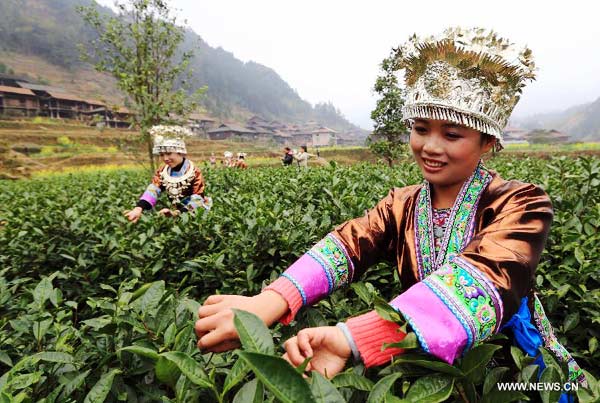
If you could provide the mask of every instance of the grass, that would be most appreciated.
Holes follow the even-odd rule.
[[[94,165],[71,167],[65,167],[60,170],[52,169],[45,169],[34,172],[31,176],[32,179],[40,179],[65,175],[84,173],[110,172],[115,171],[137,171],[148,170],[138,164],[126,164],[124,165],[110,164],[104,165]]]
[[[579,143],[557,144],[508,144],[504,147],[506,151],[524,151],[547,152],[562,152],[585,151],[589,151],[600,150],[600,142],[577,142]]]

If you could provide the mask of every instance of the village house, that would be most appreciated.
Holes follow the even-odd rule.
[[[217,121],[205,115],[197,113],[192,113],[188,115],[187,123],[187,127],[191,129],[193,133],[199,136],[204,138],[208,138],[208,131],[209,131],[216,127]]]
[[[554,129],[550,130],[537,129],[529,132],[526,137],[529,143],[536,144],[549,144],[566,143],[570,140],[570,136]]]
[[[13,75],[2,73],[0,73],[0,86],[17,87],[22,87],[17,83],[20,82],[28,82],[24,79]]]
[[[87,111],[89,107],[82,98],[68,92],[61,88],[42,85],[19,81],[18,84],[23,88],[29,89],[38,96],[40,107],[40,114],[46,116],[53,118],[60,118],[81,119],[80,111]]]
[[[256,132],[249,128],[242,127],[232,124],[228,124],[222,123],[218,128],[214,129],[208,131],[208,135],[211,140],[223,140],[227,139],[240,140],[244,139],[249,140],[254,140],[257,135]]]
[[[0,114],[22,116],[45,116],[59,119],[64,118],[82,120],[95,125],[124,128],[130,128],[132,121],[133,113],[126,108],[110,108],[102,101],[90,98],[84,99],[61,88],[32,83],[21,78],[0,73]]]
[[[326,127],[322,126],[312,132],[312,146],[333,146],[337,144],[336,137],[336,131]]]
[[[337,133],[336,136],[336,141],[338,146],[346,146],[357,145],[357,140],[349,133]]]
[[[297,145],[308,145],[306,146],[312,145],[313,137],[312,131],[310,131],[303,129],[299,128],[291,132],[292,138],[293,136],[293,143]]]
[[[39,112],[40,106],[38,98],[36,96],[31,90],[22,88],[5,86],[3,84],[0,88],[0,114],[22,116],[36,116]]]
[[[296,143],[295,142],[296,139],[290,134],[291,133],[276,131],[273,137],[273,140],[279,144],[283,145],[288,146],[292,143]]]
[[[528,144],[527,137],[527,131],[524,129],[512,126],[507,126],[503,131],[503,139],[505,144]]]

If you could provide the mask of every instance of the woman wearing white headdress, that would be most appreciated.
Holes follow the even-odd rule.
[[[199,347],[206,351],[223,351],[234,347],[238,335],[233,324],[233,307],[256,313],[268,326],[275,322],[290,323],[303,306],[311,305],[361,277],[370,267],[383,260],[396,263],[401,284],[390,305],[403,316],[422,350],[450,364],[498,332],[504,332],[532,358],[540,370],[553,363],[539,353],[543,345],[569,368],[569,381],[586,384],[584,373],[556,336],[534,291],[536,269],[548,236],[553,214],[550,198],[539,186],[514,180],[507,181],[481,163],[482,156],[493,148],[502,149],[502,131],[527,81],[534,78],[535,67],[529,49],[517,50],[510,42],[491,31],[450,29],[440,38],[412,38],[395,52],[394,62],[405,72],[406,98],[402,113],[411,129],[410,144],[416,162],[424,177],[422,184],[396,188],[363,216],[345,222],[328,234],[259,294],[254,297],[211,295],[200,309],[195,328]],[[389,363],[404,351],[400,348],[384,348],[386,343],[400,342],[406,335],[406,330],[371,311],[336,325],[304,329],[285,343],[285,358],[296,367],[312,357],[306,368],[331,377],[343,370],[350,356],[369,367]],[[572,396],[562,395],[561,401],[569,401]]]
[[[247,163],[245,162],[245,158],[247,154],[243,152],[238,152],[237,155],[237,160],[235,163],[235,167],[238,168],[243,169],[247,169],[248,167]]]
[[[160,156],[164,164],[156,172],[150,183],[138,201],[135,208],[124,213],[128,220],[134,223],[138,221],[143,212],[154,208],[161,193],[166,192],[172,207],[160,209],[159,213],[166,216],[177,216],[183,212],[194,212],[199,208],[209,210],[213,201],[205,195],[205,183],[200,169],[194,165],[192,161],[186,158],[187,151],[183,137],[192,135],[189,130],[180,126],[155,126],[150,129],[150,133],[154,138],[154,144],[153,153]]]
[[[233,160],[233,153],[229,151],[225,151],[224,154],[224,159],[223,163],[224,167],[235,167],[235,160]]]

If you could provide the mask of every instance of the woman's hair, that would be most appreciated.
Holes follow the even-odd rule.
[[[481,143],[479,144],[483,145],[488,144],[488,143],[493,141],[496,140],[496,137],[488,134],[486,133],[480,132],[481,136]]]
[[[306,145],[302,145],[301,148],[305,151],[303,152],[307,152],[307,146]]]

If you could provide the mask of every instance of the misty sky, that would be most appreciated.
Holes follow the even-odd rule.
[[[593,101],[600,97],[600,3],[594,0],[548,1],[530,0],[479,1],[457,0],[450,1],[350,0],[306,0],[300,1],[278,0],[171,0],[172,5],[192,29],[213,47],[222,47],[244,61],[252,60],[272,68],[304,99],[312,103],[331,101],[351,121],[365,128],[371,128],[370,114],[376,99],[372,89],[381,61],[396,46],[414,32],[420,35],[438,34],[447,26],[479,26],[493,29],[518,44],[527,45],[533,50],[539,70],[538,79],[527,87],[514,113],[518,117],[538,113],[562,110],[575,105]],[[110,5],[114,0],[100,0],[99,4]]]

